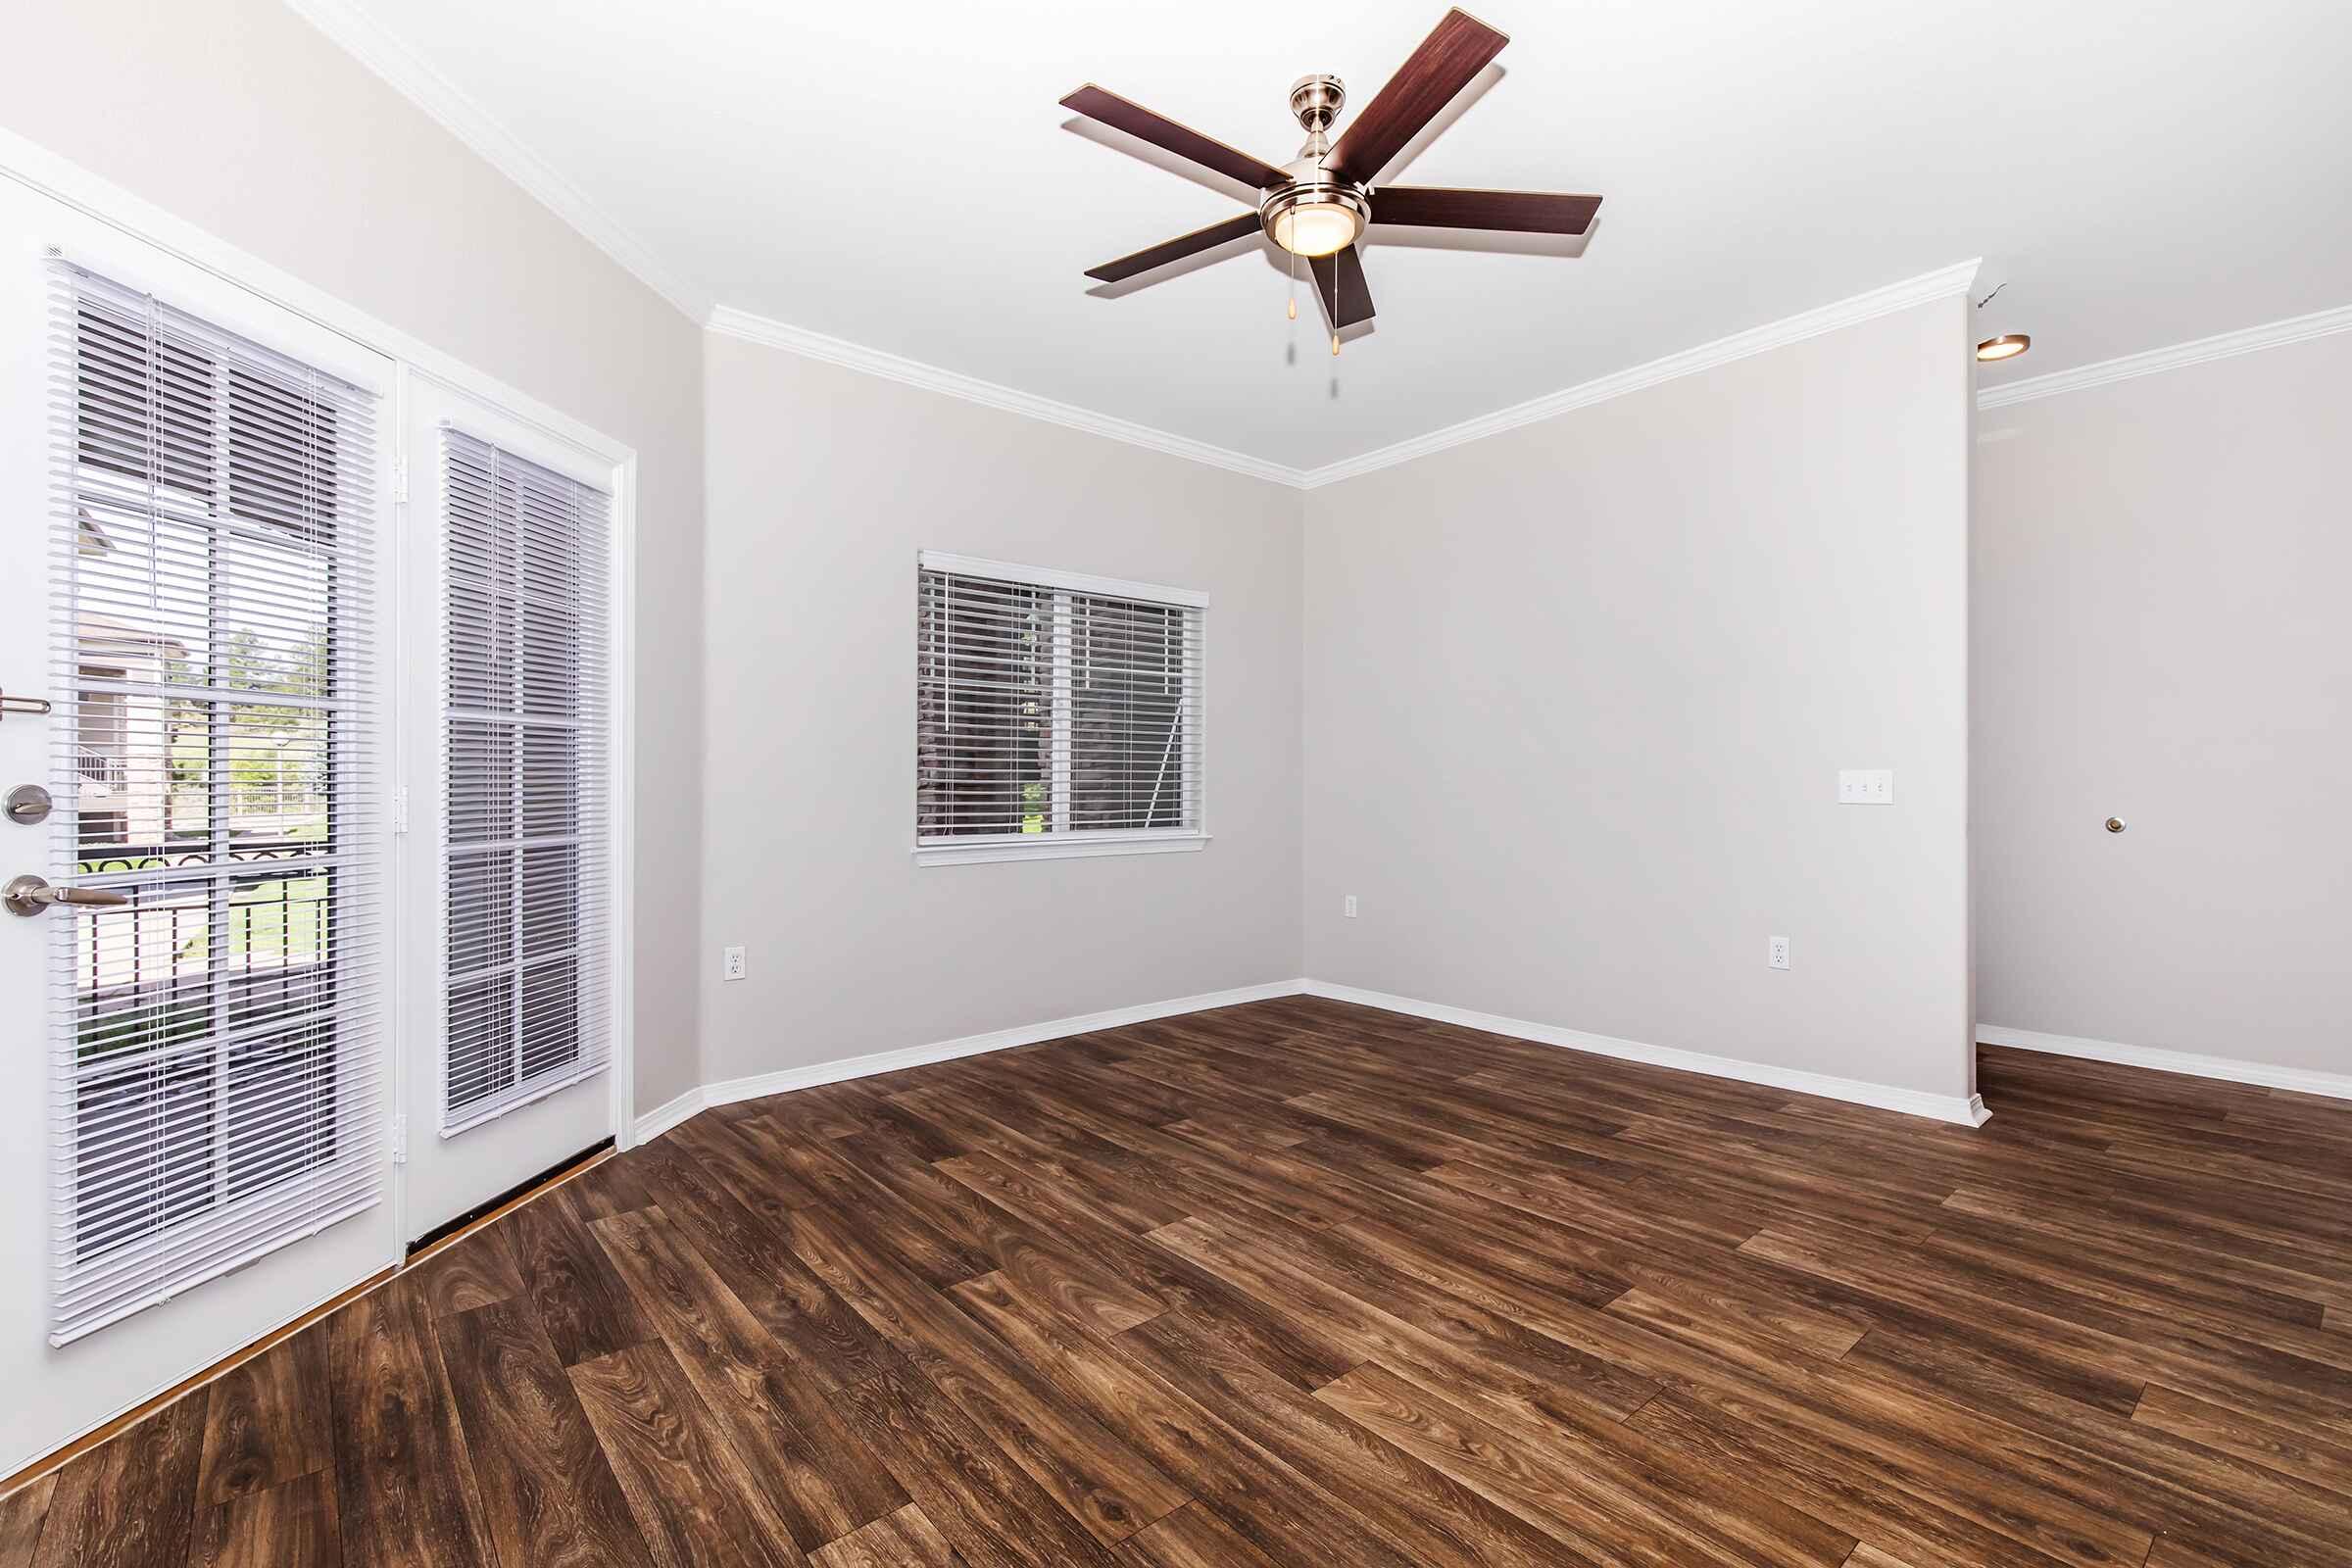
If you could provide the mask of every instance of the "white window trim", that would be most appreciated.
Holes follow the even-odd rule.
[[[1203,830],[1102,830],[1060,834],[1017,834],[963,837],[956,841],[917,842],[912,852],[918,865],[942,865],[1020,860],[1163,854],[1199,851],[1207,845],[1211,836]]]
[[[1073,831],[1066,828],[1067,792],[1055,792],[1056,831],[1041,834],[1008,834],[915,840],[909,849],[917,866],[925,866],[1198,852],[1209,844],[1203,791],[1199,826],[1181,829],[1109,829]],[[1210,596],[1200,591],[1017,564],[925,549],[918,552],[918,569],[1002,580],[1054,591],[1151,602],[1206,612]],[[1054,650],[1057,756],[1066,748],[1067,631],[1065,624]],[[1205,705],[1205,666],[1196,678],[1193,699]]]
[[[1206,611],[1210,600],[1205,592],[1002,562],[951,553],[924,550],[917,554],[920,569],[1007,580],[1020,585],[1108,597],[1133,599]]]

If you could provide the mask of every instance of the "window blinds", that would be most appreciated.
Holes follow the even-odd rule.
[[[600,1071],[609,1059],[611,1036],[608,560],[611,508],[609,495],[456,429],[444,432],[446,483],[446,1041],[442,1131],[450,1135]]]
[[[1179,591],[925,554],[918,566],[917,844],[996,839],[1009,845],[1052,836],[1199,834],[1202,820],[1202,597]]]
[[[52,439],[58,476],[52,546],[54,862],[64,880],[123,895],[121,907],[54,907],[51,922],[53,1240],[52,1344],[65,1344],[369,1206],[380,1197],[384,988],[376,627],[374,395],[61,260],[52,264]]]

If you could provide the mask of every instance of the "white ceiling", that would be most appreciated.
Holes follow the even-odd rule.
[[[1600,192],[1606,200],[1583,256],[1464,252],[1454,236],[1376,230],[1364,253],[1378,328],[1332,360],[1310,296],[1291,326],[1280,254],[1258,241],[1117,299],[1091,294],[1085,268],[1245,210],[1232,196],[1083,135],[1055,100],[1088,79],[1276,163],[1296,155],[1287,85],[1309,70],[1340,73],[1359,108],[1445,11],[1443,0],[1364,0],[1343,7],[1244,0],[1077,6],[1026,0],[758,6],[727,0],[591,5],[531,0],[295,0],[321,20],[353,3],[591,207],[608,242],[693,296],[1294,467],[1328,464],[1974,256],[1995,258],[2010,280],[1986,326],[2034,333],[2034,351],[1984,383],[2052,371],[2352,302],[2352,7],[2326,0],[2151,7],[2142,0],[1486,0],[1479,13],[1513,40],[1409,166],[1409,182]]]

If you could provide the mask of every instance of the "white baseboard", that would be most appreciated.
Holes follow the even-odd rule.
[[[1979,1096],[1945,1096],[1653,1045],[1480,1012],[1358,988],[1310,980],[1304,983],[1305,994],[1417,1016],[1572,1050],[1847,1102],[1966,1126],[1980,1126],[1990,1116]]]
[[[2083,1058],[2253,1086],[2272,1088],[2342,1100],[2352,1100],[2352,1075],[2283,1067],[2239,1059],[1984,1024],[1979,1025],[1979,1042],[2044,1054]]]
[[[681,1096],[637,1122],[639,1142],[676,1125],[703,1108],[982,1054],[1203,1010],[1301,994],[1308,987],[1304,980],[1285,980],[1087,1014],[712,1083]]]
[[[636,1141],[642,1143],[712,1106],[1192,1012],[1300,994],[1356,1004],[1596,1054],[1777,1088],[1968,1126],[1982,1125],[1989,1116],[1980,1097],[1944,1096],[1626,1040],[1309,979],[1281,981],[1109,1010],[711,1083],[681,1095],[636,1121]]]
[[[677,1096],[670,1101],[635,1119],[631,1147],[659,1136],[707,1107],[710,1102],[705,1086],[698,1086]]]

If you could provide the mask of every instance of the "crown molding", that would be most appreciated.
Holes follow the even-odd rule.
[[[1297,487],[1304,476],[1299,469],[1122,418],[1054,400],[722,305],[710,312],[706,328],[714,333],[778,349],[986,406],[1194,461],[1270,482]]]
[[[1982,263],[1970,260],[1752,328],[1392,445],[1303,472],[1300,483],[1310,489],[1348,479],[1785,346],[1967,290]]]
[[[1986,410],[2080,390],[2352,330],[2352,304],[2132,355],[1984,388],[1978,393],[1977,408]]]
[[[647,246],[522,143],[498,121],[352,0],[286,0],[287,6],[398,91],[644,284],[656,291],[693,321],[702,322],[713,303],[708,292],[663,266]]]

